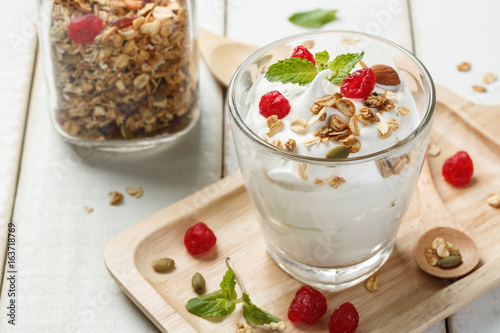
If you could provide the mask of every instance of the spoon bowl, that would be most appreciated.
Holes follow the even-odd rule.
[[[199,29],[199,45],[201,54],[210,70],[217,80],[225,86],[228,86],[231,79],[234,73],[241,64],[246,59],[253,53],[259,49],[259,47],[235,41],[223,36],[217,35],[203,29]]]
[[[476,266],[479,261],[479,251],[474,241],[466,234],[458,229],[447,227],[437,227],[427,231],[422,235],[420,237],[414,248],[414,255],[417,265],[424,271],[429,274],[437,277],[450,279],[454,278],[458,278],[467,274]],[[431,247],[433,240],[438,237],[441,237],[453,244],[459,249],[462,257],[462,263],[454,268],[441,268],[437,266],[430,266],[425,256],[425,250]]]
[[[414,257],[417,264],[421,269],[427,273],[436,277],[449,279],[462,277],[472,271],[478,265],[480,258],[480,254],[477,245],[464,228],[454,220],[441,199],[434,185],[429,167],[426,160],[423,166],[418,185],[418,189],[420,200],[420,224],[425,230],[416,243],[414,249]],[[453,268],[443,268],[436,266],[431,266],[427,261],[425,254],[426,250],[432,247],[433,240],[438,237],[443,238],[458,248],[462,257],[462,263]]]

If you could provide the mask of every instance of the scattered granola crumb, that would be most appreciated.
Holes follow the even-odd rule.
[[[410,110],[408,108],[401,106],[397,106],[397,108],[398,112],[402,115],[407,115],[411,114]]]
[[[316,178],[315,181],[315,185],[317,186],[321,186],[325,185],[325,183],[322,179],[318,178]]]
[[[482,79],[483,83],[488,84],[490,84],[496,81],[497,80],[497,76],[493,73],[488,73],[484,75]]]
[[[428,153],[431,157],[435,157],[439,155],[441,151],[440,147],[438,145],[434,144],[430,144],[428,151]]]
[[[393,131],[397,130],[399,128],[399,124],[395,119],[391,118],[387,122],[383,123],[377,123],[378,134],[380,138],[384,139],[388,138],[392,135]]]
[[[472,87],[474,91],[479,92],[485,92],[487,91],[485,87],[476,85],[473,85]]]
[[[319,120],[324,120],[325,117],[326,119],[326,108],[324,105],[308,122],[308,123],[306,124],[311,125],[315,123]]]
[[[345,179],[344,178],[335,176],[327,180],[327,182],[331,187],[336,189],[340,187],[341,186],[346,183]]]
[[[368,278],[365,284],[365,287],[368,291],[373,292],[377,291],[379,288],[379,279],[378,275],[374,274]]]
[[[286,143],[284,144],[283,149],[286,151],[293,152],[295,150],[296,146],[296,141],[293,139],[288,139]]]
[[[463,62],[457,66],[457,69],[460,71],[466,71],[470,70],[471,66],[470,63],[466,62]]]
[[[307,123],[305,119],[301,118],[296,118],[298,119],[293,120],[290,125],[290,129],[294,132],[299,134],[305,131]]]
[[[320,137],[311,137],[313,138],[309,138],[305,140],[304,141],[304,146],[307,147],[319,144],[321,139]]]
[[[299,177],[303,179],[303,180],[307,180],[308,178],[308,172],[307,174],[308,165],[304,163],[299,163],[298,166],[298,173]]]
[[[240,323],[237,324],[237,329],[236,333],[253,333],[253,331],[251,327],[248,327],[244,324],[240,322]]]
[[[280,149],[284,149],[283,145],[281,141],[282,140],[274,140],[271,142],[271,146],[272,145]]]
[[[124,195],[116,191],[113,191],[108,194],[113,196],[110,201],[110,205],[120,205],[122,202],[123,196]]]
[[[353,38],[345,38],[340,42],[344,45],[354,45],[358,43],[358,40]]]
[[[130,187],[126,187],[126,190],[128,194],[134,197],[139,198],[142,196],[143,192],[143,191],[142,187],[134,188]]]
[[[490,193],[487,198],[487,203],[491,206],[496,208],[500,208],[500,193]]]
[[[89,214],[92,212],[93,212],[93,208],[92,207],[84,206],[85,211]]]
[[[271,330],[273,331],[277,331],[281,332],[285,330],[286,328],[286,324],[284,322],[280,321],[281,322],[277,323],[272,322],[270,325]]]
[[[281,120],[276,117],[278,116],[272,116],[267,119],[267,124],[269,128],[269,130],[267,134],[268,137],[271,137],[278,133],[283,128],[284,124],[285,123]]]

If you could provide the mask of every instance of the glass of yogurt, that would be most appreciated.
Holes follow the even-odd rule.
[[[228,91],[228,98],[234,142],[243,179],[270,255],[281,268],[300,281],[319,288],[336,291],[352,286],[366,279],[382,266],[391,254],[398,229],[414,191],[427,147],[435,104],[435,92],[433,82],[427,70],[411,53],[394,43],[376,36],[348,31],[323,31],[292,36],[267,45],[248,58],[235,73]],[[269,75],[278,61],[290,58],[292,54],[301,61],[309,74],[314,61],[317,73],[293,83],[290,75]],[[363,58],[345,70],[350,74],[345,79],[335,65],[336,56],[364,52]],[[325,62],[317,53],[327,51],[330,58]]]

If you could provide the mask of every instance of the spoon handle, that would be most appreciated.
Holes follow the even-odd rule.
[[[425,159],[418,182],[418,189],[420,201],[420,216],[421,224],[423,224],[426,229],[430,229],[439,226],[456,227],[454,228],[463,229],[455,223],[453,218],[444,204],[435,187],[427,159]]]

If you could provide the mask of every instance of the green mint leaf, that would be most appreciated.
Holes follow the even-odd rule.
[[[332,21],[336,18],[336,10],[327,10],[317,9],[312,11],[302,12],[296,13],[289,17],[289,21],[297,25],[309,28],[319,28],[328,23]]]
[[[338,56],[332,61],[328,63],[328,69],[332,70],[332,75],[329,79],[332,83],[337,84],[341,84],[345,77],[347,77],[356,64],[363,58],[364,52],[359,53],[351,53],[343,54]]]
[[[228,271],[225,274],[221,283],[220,284],[221,291],[223,292],[225,298],[232,301],[236,299],[237,298],[237,294],[235,290],[236,282],[235,275],[232,269],[228,267]]]
[[[235,309],[235,302],[226,298],[225,293],[221,290],[208,294],[205,294],[195,298],[190,299],[186,305],[186,309],[191,313],[201,317],[216,317],[228,315],[232,313]]]
[[[281,321],[280,319],[265,311],[261,309],[252,303],[247,293],[243,293],[243,314],[246,320],[249,324],[258,325],[264,325],[273,322],[277,323]]]
[[[318,67],[319,71],[320,71],[324,70],[328,68],[329,56],[328,52],[326,51],[322,51],[324,52],[317,52],[315,55],[316,66]]]
[[[292,57],[278,62],[270,66],[265,76],[266,79],[272,82],[292,83],[302,85],[312,82],[318,73],[318,70],[312,62],[298,57]]]

